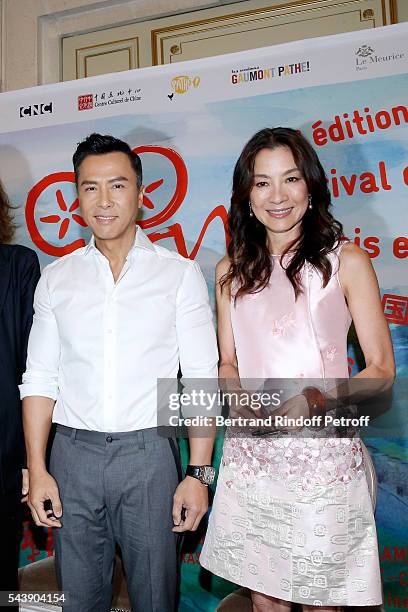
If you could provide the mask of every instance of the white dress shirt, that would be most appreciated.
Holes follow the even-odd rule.
[[[36,290],[34,305],[35,312],[28,348],[27,367],[20,390],[21,396],[43,396],[56,400],[53,416],[54,422],[76,428],[107,432],[132,431],[156,426],[157,378],[176,378],[180,364],[183,377],[192,378],[217,377],[217,348],[206,284],[197,263],[152,243],[138,227],[134,244],[116,284],[107,259],[96,247],[93,239],[86,246],[50,264],[44,269]]]

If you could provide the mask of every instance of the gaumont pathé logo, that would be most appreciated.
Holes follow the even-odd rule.
[[[141,88],[128,87],[126,88],[122,88],[111,90],[107,90],[84,94],[77,97],[77,105],[78,111],[89,110],[95,108],[126,103],[137,102],[141,100]]]
[[[196,76],[192,77],[184,75],[174,77],[171,81],[171,85],[173,90],[176,94],[184,94],[188,92],[192,88],[198,88],[200,84],[200,77]]]
[[[274,66],[254,66],[236,69],[232,69],[231,76],[231,83],[234,85],[239,85],[247,83],[251,84],[255,82],[278,78],[290,77],[311,71],[310,60],[305,60]]]
[[[355,51],[356,69],[359,70],[367,70],[371,66],[383,63],[398,61],[404,59],[406,54],[403,52],[393,51],[390,53],[383,54],[377,53],[371,45],[363,44]]]
[[[53,105],[52,101],[47,103],[33,104],[25,106],[20,106],[19,110],[19,114],[20,118],[32,117],[50,114],[54,113],[53,112]]]

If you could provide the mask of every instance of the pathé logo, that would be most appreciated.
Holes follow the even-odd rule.
[[[172,79],[171,84],[173,89],[175,93],[180,94],[185,94],[189,89],[192,85],[194,88],[198,88],[200,83],[200,77],[198,76],[191,78],[188,76],[177,76]]]

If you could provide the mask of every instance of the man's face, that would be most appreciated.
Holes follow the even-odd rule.
[[[143,204],[143,189],[138,189],[136,174],[127,155],[121,152],[113,152],[100,155],[90,155],[85,158],[79,167],[78,186],[78,193],[80,206],[83,218],[92,230],[96,240],[119,241],[127,238],[134,233],[138,210]]]

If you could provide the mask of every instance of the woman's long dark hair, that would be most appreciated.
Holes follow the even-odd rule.
[[[13,208],[1,182],[0,183],[0,243],[10,243],[13,239],[16,227],[13,220],[12,211]]]
[[[297,167],[304,178],[311,198],[312,208],[307,210],[301,222],[301,232],[299,238],[287,246],[281,258],[290,250],[296,250],[286,269],[286,274],[294,289],[296,297],[302,292],[300,274],[305,262],[309,262],[322,274],[323,286],[327,285],[332,273],[332,267],[327,254],[331,252],[342,236],[343,230],[341,223],[335,220],[330,211],[331,199],[326,176],[315,150],[299,132],[290,128],[277,127],[264,129],[256,133],[245,146],[235,166],[230,209],[228,215],[230,241],[227,250],[231,266],[221,280],[221,287],[228,286],[234,281],[238,288],[235,294],[235,299],[244,295],[260,291],[268,284],[272,270],[272,260],[267,243],[267,233],[263,224],[254,216],[250,216],[249,200],[253,182],[253,173],[256,155],[263,149],[274,149],[281,146],[287,147],[291,150]]]

